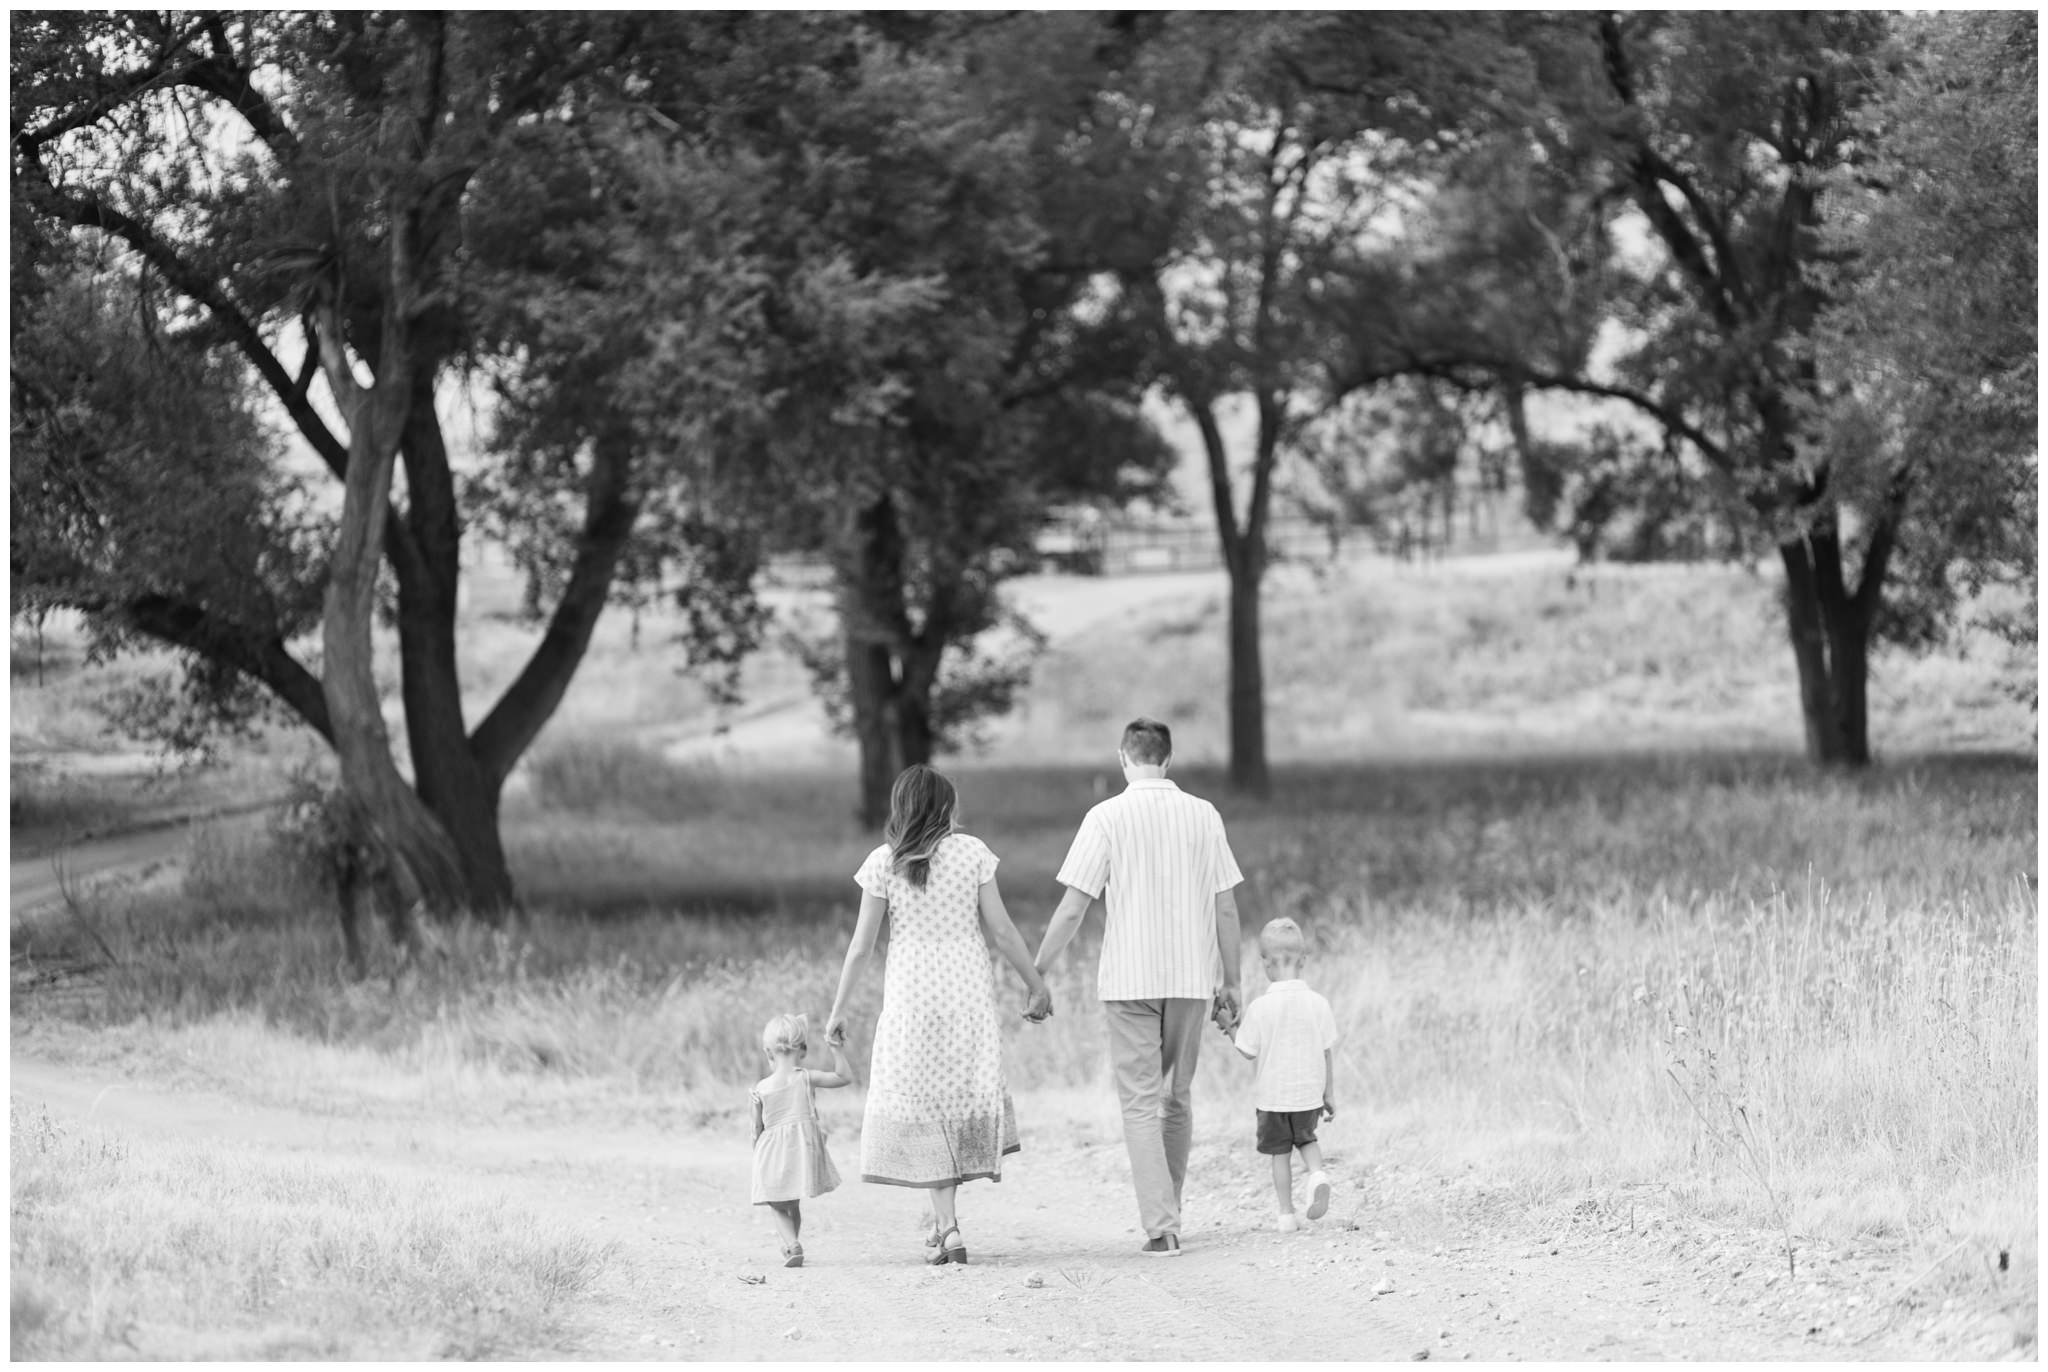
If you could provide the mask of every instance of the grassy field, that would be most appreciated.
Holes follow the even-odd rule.
[[[153,1143],[143,1149],[102,1130],[66,1130],[47,1117],[10,1112],[11,1355],[15,1358],[114,1357],[273,1360],[337,1357],[402,1359],[503,1357],[525,1349],[602,1266],[603,1252],[500,1205],[461,1198],[424,1179],[400,1184],[356,1169],[280,1160],[234,1144]]]
[[[1338,1086],[1358,1158],[1464,1170],[1530,1205],[1649,1186],[1702,1223],[1787,1230],[1795,1243],[1873,1235],[1920,1247],[1980,1236],[2033,1261],[2037,1210],[2037,777],[2031,713],[2000,691],[2008,666],[1993,644],[1941,659],[1882,661],[1874,695],[1884,764],[1861,776],[1815,774],[1797,761],[1789,666],[1763,581],[1697,569],[1548,576],[1301,580],[1276,593],[1269,636],[1277,780],[1270,802],[1227,796],[1215,769],[1220,625],[1203,588],[1140,620],[1100,626],[1059,647],[989,755],[958,762],[968,827],[994,846],[1011,911],[1034,943],[1058,892],[1052,878],[1078,815],[1100,794],[1117,724],[1140,708],[1175,720],[1189,788],[1217,798],[1248,881],[1239,898],[1250,925],[1286,913],[1312,933],[1311,981],[1332,998],[1344,1036]],[[109,961],[83,989],[14,996],[15,1045],[60,1060],[107,1063],[309,1110],[486,1121],[589,1114],[736,1127],[767,1012],[826,1009],[853,917],[851,872],[874,839],[849,819],[845,777],[673,763],[648,734],[651,693],[598,676],[564,749],[545,740],[507,827],[518,877],[536,909],[513,930],[455,929],[441,958],[348,981],[330,917],[262,839],[203,836],[181,891],[114,891],[85,908],[11,930],[17,965]],[[64,1255],[58,1207],[21,1222],[24,1187],[110,1204],[167,1160],[62,1161],[90,1141],[27,1145],[15,1122],[15,1265],[50,1309],[71,1309],[96,1262],[158,1262],[151,1255]],[[1042,1111],[1112,1112],[1093,975],[1094,920],[1055,978],[1057,1018],[1010,1039],[1012,1083]],[[1250,1097],[1243,1065],[1210,1052],[1197,1087],[1204,1131],[1231,1131]],[[123,1314],[111,1306],[34,1347],[103,1354]],[[536,1271],[581,1270],[530,1235]],[[209,1237],[240,1274],[253,1238]],[[825,1107],[850,1124],[860,1103],[850,1091]],[[879,977],[854,1012],[871,1024]]]

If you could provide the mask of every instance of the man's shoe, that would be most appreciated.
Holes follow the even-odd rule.
[[[1320,1219],[1327,1211],[1331,1189],[1330,1183],[1325,1173],[1319,1170],[1307,1177],[1310,1200],[1305,1212],[1307,1219]]]
[[[1165,1257],[1179,1256],[1182,1250],[1177,1236],[1172,1234],[1162,1234],[1151,1237],[1141,1248],[1140,1252],[1146,1256]]]

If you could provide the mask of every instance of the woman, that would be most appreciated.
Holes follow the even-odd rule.
[[[1019,1149],[1013,1106],[1005,1085],[989,944],[1017,971],[1031,994],[1025,1017],[1039,1021],[1052,1013],[1049,993],[1003,903],[993,876],[998,859],[979,839],[957,831],[958,794],[949,778],[924,765],[912,765],[895,780],[884,843],[869,854],[856,876],[864,895],[827,1026],[827,1044],[844,1043],[846,1005],[873,952],[884,917],[891,922],[883,1005],[875,1030],[861,1143],[863,1181],[930,1189],[932,1204],[931,1264],[966,1263],[968,1256],[955,1209],[958,1187],[973,1178],[1000,1179],[1002,1157]]]

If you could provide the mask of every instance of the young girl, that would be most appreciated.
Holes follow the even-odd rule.
[[[853,1083],[853,1070],[840,1046],[831,1045],[834,1072],[807,1070],[803,1065],[807,1050],[807,1022],[805,1016],[784,1014],[771,1019],[763,1029],[762,1048],[774,1069],[750,1091],[754,1128],[752,1203],[768,1206],[775,1219],[786,1267],[802,1267],[800,1199],[824,1194],[838,1187],[840,1177],[826,1149],[813,1093],[814,1088],[839,1088]]]

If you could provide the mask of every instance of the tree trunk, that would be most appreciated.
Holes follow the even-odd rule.
[[[845,631],[846,660],[850,707],[859,754],[859,818],[864,827],[877,830],[887,821],[890,794],[895,776],[901,769],[900,734],[895,725],[895,685],[891,657],[886,646],[860,634],[849,616]]]
[[[1237,525],[1226,448],[1211,404],[1190,398],[1186,403],[1203,440],[1223,561],[1230,580],[1228,633],[1230,678],[1228,698],[1230,737],[1229,785],[1234,790],[1263,798],[1271,793],[1265,743],[1260,618],[1261,585],[1266,563],[1265,520],[1278,431],[1272,407],[1262,399],[1259,447],[1255,456],[1253,492],[1242,531]]]
[[[1833,680],[1836,733],[1840,750],[1839,763],[1853,767],[1867,766],[1872,760],[1868,738],[1867,694],[1868,658],[1868,627],[1852,614],[1829,628],[1831,676]]]
[[[1271,792],[1265,740],[1260,617],[1261,567],[1246,559],[1247,566],[1232,566],[1229,600],[1230,685],[1229,690],[1230,757],[1229,779],[1232,790],[1263,798]]]
[[[363,921],[362,912],[367,900],[367,891],[351,872],[344,870],[338,874],[335,890],[346,961],[352,978],[359,980],[366,975],[368,968],[367,951],[362,934]]]
[[[935,683],[937,650],[916,643],[907,656],[899,657],[886,643],[864,639],[849,628],[845,642],[850,705],[860,754],[860,815],[863,825],[877,829],[888,820],[890,791],[900,770],[914,764],[929,764],[934,754],[936,738],[931,719],[931,698]]]
[[[467,739],[459,734],[428,733],[415,726],[407,714],[413,765],[421,799],[448,835],[460,865],[465,892],[464,908],[495,924],[514,908],[516,899],[502,843],[499,823],[500,785],[479,766]]]
[[[394,304],[385,311],[377,384],[366,389],[355,380],[335,306],[324,308],[317,331],[323,367],[350,430],[342,509],[324,595],[322,636],[324,666],[322,683],[345,791],[359,810],[365,837],[388,857],[408,908],[416,902],[433,911],[451,911],[464,905],[467,893],[459,860],[446,832],[395,767],[374,676],[373,621],[377,578],[384,552],[385,516],[394,467],[412,396],[412,359],[401,306],[411,300],[407,235],[394,231],[391,247]]]
[[[454,911],[467,903],[467,885],[451,838],[392,763],[389,740],[374,682],[369,628],[376,564],[372,561],[366,575],[349,568],[349,516],[346,512],[325,602],[323,644],[326,669],[323,681],[344,786],[362,806],[369,837],[389,855],[408,901],[417,901],[436,912]]]
[[[513,904],[514,893],[500,838],[497,812],[500,784],[481,763],[471,745],[463,707],[456,650],[460,538],[454,491],[442,432],[434,406],[434,383],[428,368],[418,368],[415,375],[401,449],[406,466],[408,547],[392,559],[398,582],[398,624],[405,717],[416,791],[449,835],[462,868],[466,907],[495,924]]]
[[[1798,675],[1807,758],[1818,765],[1859,767],[1870,763],[1867,708],[1869,604],[1873,597],[1849,596],[1843,586],[1840,543],[1829,530],[1779,544],[1786,575],[1785,608]]]
[[[935,735],[932,723],[932,701],[943,644],[934,626],[927,625],[926,630],[898,660],[896,695],[892,717],[895,733],[895,752],[898,768],[931,762],[935,748]]]
[[[868,828],[878,828],[887,821],[890,788],[904,765],[929,758],[928,738],[918,759],[905,756],[906,741],[928,733],[928,704],[920,722],[905,723],[904,665],[899,660],[899,647],[911,637],[904,602],[904,539],[890,498],[884,493],[854,511],[845,530],[847,541],[840,563],[839,609],[845,642],[849,703],[860,756],[859,819]]]

